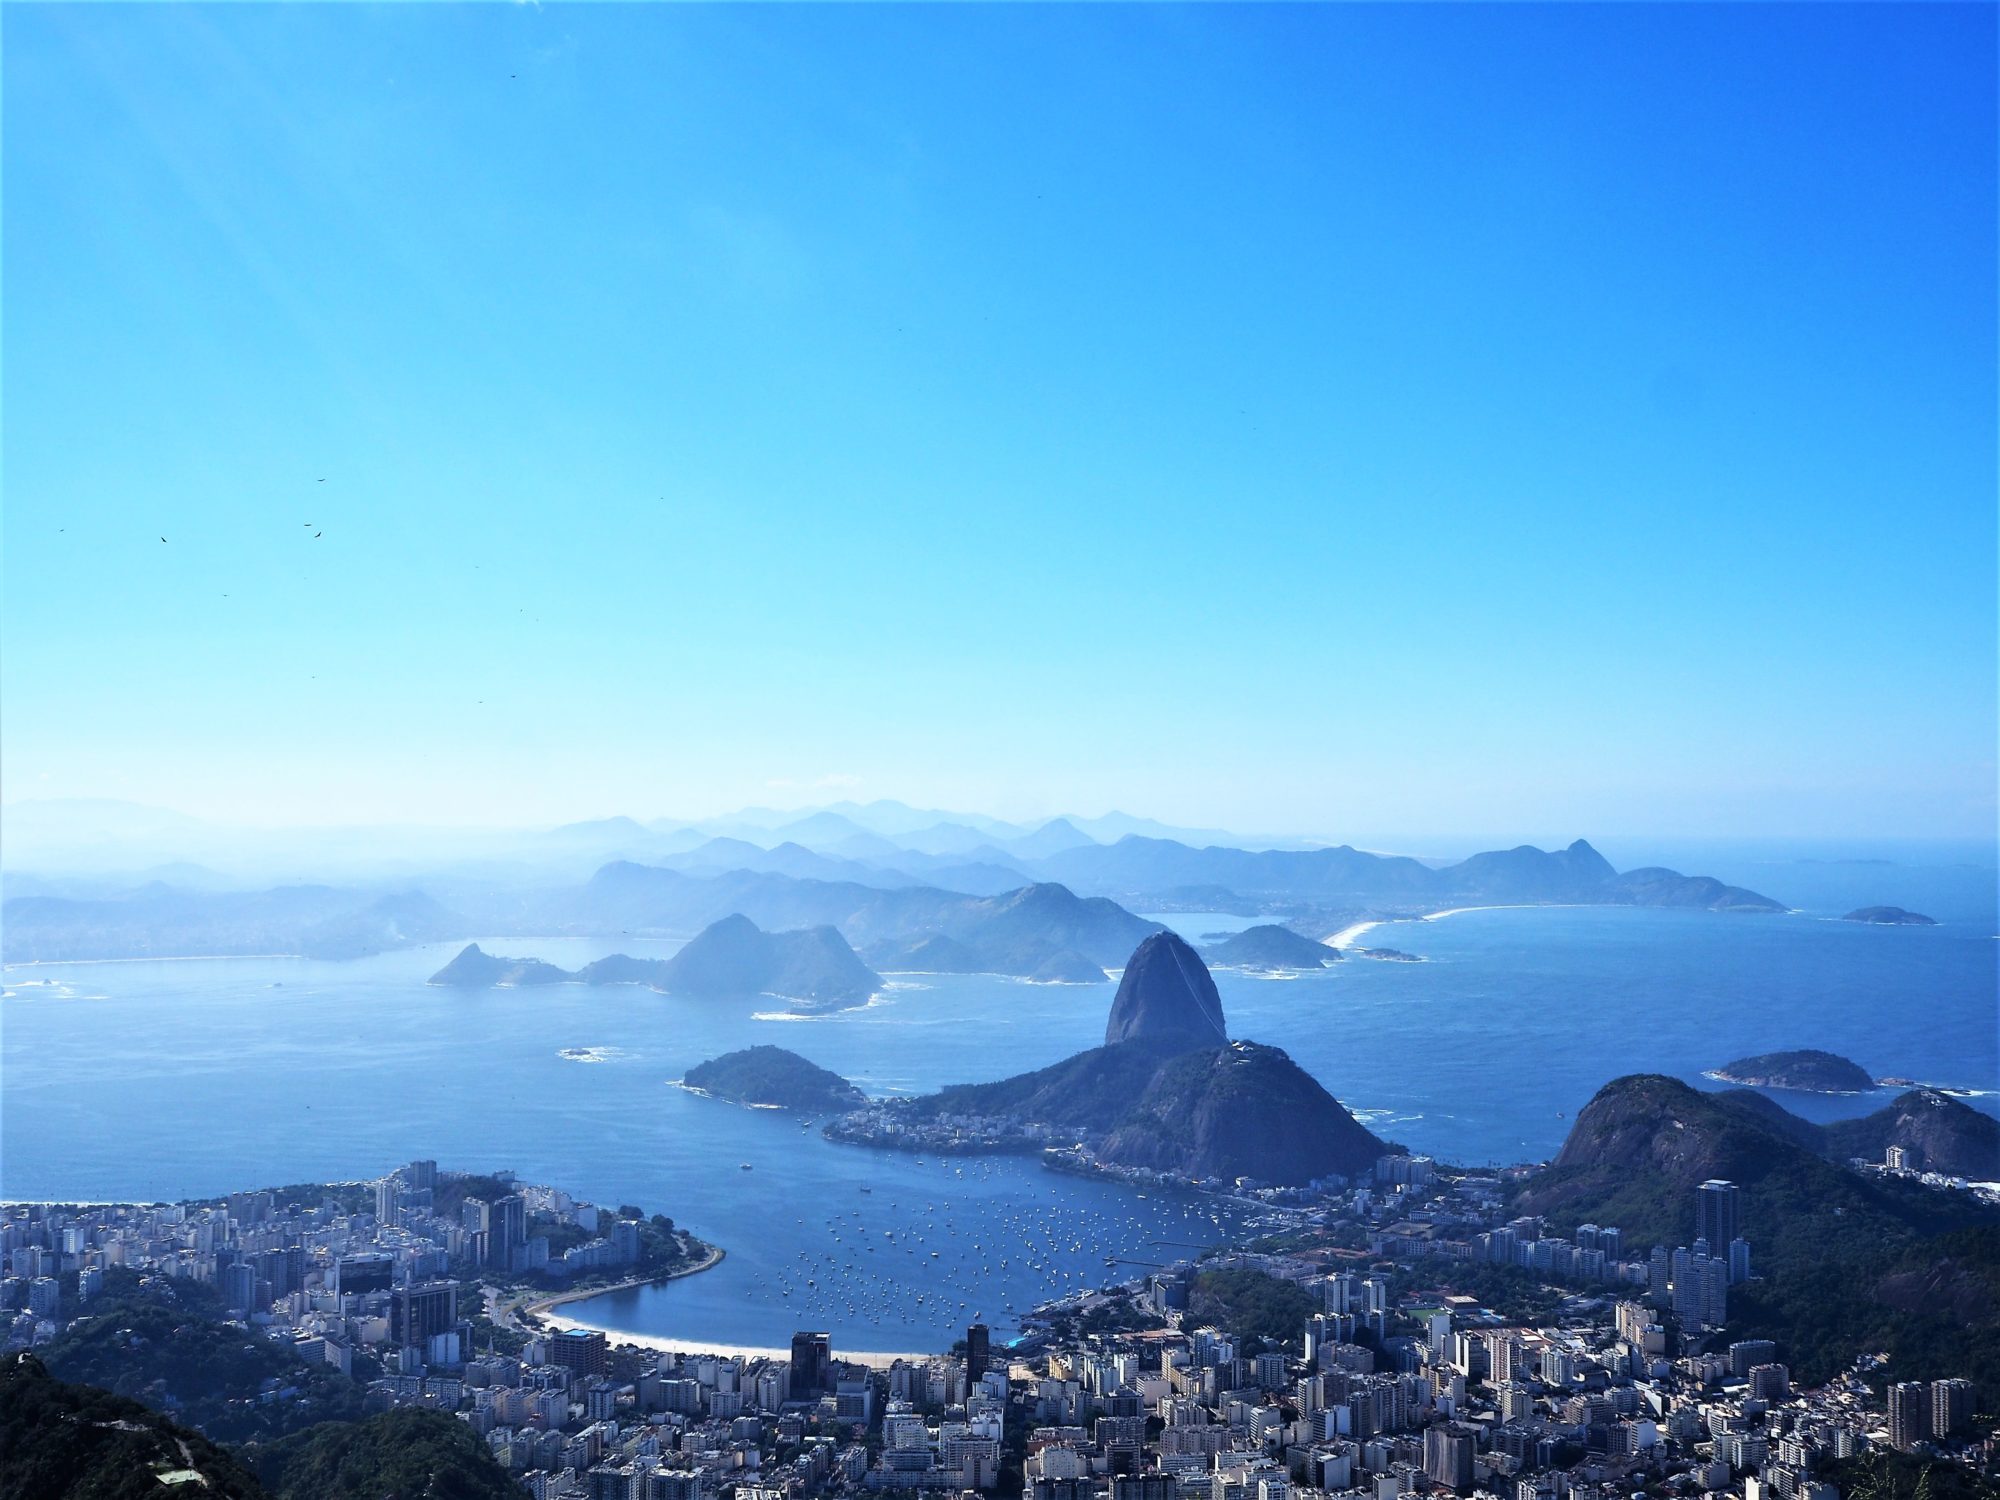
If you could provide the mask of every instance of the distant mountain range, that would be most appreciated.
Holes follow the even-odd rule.
[[[1477,854],[1456,864],[1434,867],[1409,857],[1375,855],[1345,846],[1330,849],[1254,851],[1221,847],[1194,848],[1176,841],[1128,837],[1113,845],[1071,849],[1041,862],[1041,873],[1079,891],[1117,896],[1165,895],[1188,888],[1221,889],[1251,900],[1312,905],[1380,904],[1411,909],[1473,903],[1569,903],[1690,907],[1722,911],[1781,912],[1783,905],[1762,895],[1709,878],[1649,867],[1620,874],[1588,843],[1580,839],[1562,850],[1546,851],[1528,846]]]
[[[1714,879],[1649,868],[1619,874],[1583,840],[1554,853],[1527,847],[1483,854],[1443,867],[1350,849],[1248,851],[1130,835],[1114,845],[1078,844],[1049,824],[1035,835],[1067,847],[1031,861],[988,847],[979,862],[953,864],[921,877],[782,843],[772,848],[710,839],[655,864],[613,860],[579,883],[479,882],[440,877],[436,892],[406,885],[388,891],[306,884],[262,890],[193,889],[157,882],[98,896],[20,895],[3,905],[6,961],[260,954],[346,958],[489,933],[680,936],[737,913],[770,930],[832,925],[877,969],[981,970],[1033,978],[1081,980],[1116,964],[1156,925],[1133,915],[1131,907],[1171,909],[1193,891],[1214,905],[1277,909],[1309,940],[1358,914],[1411,915],[1459,904],[1573,903],[1669,906],[1732,912],[1777,912],[1780,903]],[[1029,879],[1021,868],[1062,877]]]

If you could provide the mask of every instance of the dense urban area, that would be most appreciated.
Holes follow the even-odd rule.
[[[1991,1493],[2000,1446],[1975,1385],[1960,1377],[1883,1382],[1876,1356],[1808,1385],[1773,1340],[1729,1337],[1731,1295],[1756,1283],[1756,1199],[1718,1179],[1697,1187],[1692,1244],[1634,1246],[1617,1225],[1585,1224],[1560,1237],[1538,1216],[1509,1215],[1509,1173],[1468,1173],[1392,1152],[1366,1173],[1297,1190],[1230,1186],[1265,1206],[1267,1238],[1038,1307],[1009,1342],[974,1324],[957,1347],[928,1359],[845,1358],[827,1331],[798,1331],[787,1354],[697,1354],[611,1344],[604,1333],[551,1320],[546,1304],[566,1290],[697,1272],[718,1253],[659,1216],[581,1202],[557,1188],[447,1172],[420,1160],[374,1183],[300,1186],[164,1206],[12,1205],[0,1230],[12,1362],[139,1397],[297,1480],[300,1446],[322,1423],[415,1411],[477,1437],[493,1493],[614,1500],[778,1500],[817,1494],[1002,1492],[1049,1500],[1283,1500],[1453,1492],[1512,1500],[1590,1500],[1642,1493],[1794,1500]],[[164,1461],[154,1468],[166,1485],[212,1481]]]

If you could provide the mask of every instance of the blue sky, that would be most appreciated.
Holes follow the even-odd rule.
[[[1989,834],[1995,774],[1995,34],[1991,7],[1677,6],[1211,8],[10,7],[5,12],[5,795],[120,797],[246,821],[512,823],[881,796],[1016,815],[1123,807],[1178,821],[1309,832]]]

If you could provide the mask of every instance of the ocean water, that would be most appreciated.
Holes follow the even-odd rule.
[[[975,1314],[1004,1331],[1033,1302],[1192,1252],[1242,1227],[1242,1214],[1197,1197],[1148,1194],[1049,1173],[1016,1158],[918,1159],[828,1143],[786,1113],[737,1108],[671,1086],[689,1066],[723,1051],[764,1041],[787,1046],[883,1095],[1040,1067],[1100,1041],[1112,986],[1039,986],[987,976],[902,977],[865,1009],[801,1020],[774,1003],[707,1004],[631,988],[450,991],[423,984],[456,944],[357,961],[217,960],[19,967],[7,970],[0,1022],[0,1193],[14,1199],[156,1199],[305,1180],[373,1177],[414,1156],[465,1169],[509,1168],[601,1200],[666,1212],[730,1252],[714,1272],[571,1306],[571,1315],[624,1331],[757,1347],[781,1345],[796,1327],[827,1327],[847,1350],[923,1350],[944,1346]],[[2000,1081],[1995,925],[1976,870],[1958,877],[1958,915],[1938,929],[1864,928],[1809,911],[1781,918],[1588,908],[1491,909],[1375,928],[1360,941],[1421,955],[1421,964],[1352,959],[1323,974],[1286,980],[1217,974],[1232,1033],[1281,1045],[1383,1136],[1461,1162],[1540,1160],[1557,1149],[1575,1113],[1607,1078],[1642,1069],[1689,1078],[1744,1053],[1812,1045],[1848,1054],[1873,1072],[1981,1091],[1972,1103],[1993,1110]],[[664,954],[675,946],[495,937],[485,947],[573,966],[618,948]],[[1821,1120],[1877,1107],[1888,1095],[1847,1099],[1782,1096],[1789,1107]],[[1193,939],[1246,925],[1244,918],[1178,912],[1162,918]]]

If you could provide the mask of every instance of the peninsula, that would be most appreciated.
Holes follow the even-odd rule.
[[[1039,1070],[990,1083],[953,1086],[925,1097],[881,1102],[834,1121],[825,1132],[832,1139],[881,1147],[949,1153],[1042,1152],[1048,1165],[1139,1180],[1239,1187],[1250,1183],[1295,1185],[1368,1171],[1387,1147],[1280,1048],[1229,1038],[1218,991],[1201,957],[1177,935],[1163,930],[1146,938],[1127,961],[1108,1017],[1104,1045]]]

